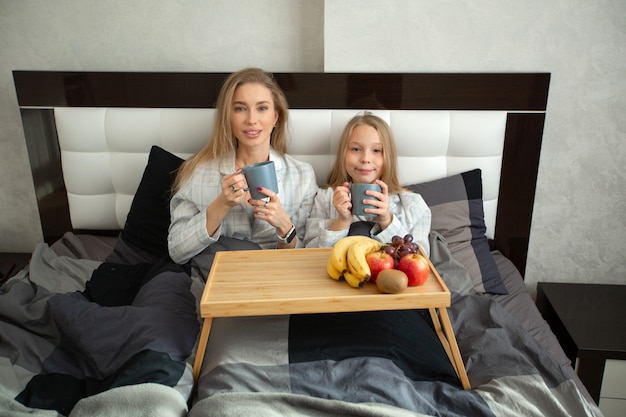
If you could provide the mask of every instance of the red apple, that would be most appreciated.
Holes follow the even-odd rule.
[[[386,269],[393,269],[395,266],[395,261],[393,257],[383,251],[378,251],[370,253],[366,256],[366,260],[370,268],[371,272],[370,282],[375,283],[379,272]]]
[[[404,272],[408,277],[408,286],[418,286],[423,284],[427,279],[430,273],[430,268],[428,260],[420,254],[408,254],[401,258],[398,264],[398,269]]]

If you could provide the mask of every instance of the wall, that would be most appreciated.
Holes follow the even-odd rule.
[[[538,0],[523,1],[387,1],[384,8],[375,0],[326,1],[325,20],[325,70],[456,72],[548,72],[552,73],[526,275],[526,281],[532,289],[537,281],[572,281],[617,283],[626,284],[626,261],[623,238],[626,234],[626,148],[624,144],[626,133],[626,2],[603,0],[552,1]]]
[[[159,1],[0,0],[0,153],[0,251],[29,251],[41,238],[35,200],[11,74],[12,69],[229,71],[253,64],[273,71],[500,72],[540,71],[553,73],[551,84],[526,278],[532,288],[537,281],[569,281],[626,283],[626,260],[622,235],[626,235],[625,148],[626,117],[626,3],[621,0],[553,0],[503,1],[351,0],[241,0],[232,3],[213,0]]]
[[[0,127],[0,231],[0,252],[32,251],[36,243],[43,241],[21,121],[12,78],[11,70],[100,70],[175,71],[233,71],[249,65],[261,66],[272,71],[323,71],[323,0],[239,0],[235,2],[212,0],[181,0],[177,1],[147,0],[0,0]]]

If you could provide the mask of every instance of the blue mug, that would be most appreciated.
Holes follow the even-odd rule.
[[[267,161],[249,165],[243,168],[242,171],[247,183],[252,199],[267,199],[268,197],[257,190],[260,186],[271,190],[276,193],[278,193],[278,188],[274,162],[272,161]]]

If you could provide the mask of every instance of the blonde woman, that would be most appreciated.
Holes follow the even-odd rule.
[[[226,79],[218,97],[215,126],[207,144],[181,166],[174,184],[174,194],[170,202],[171,222],[168,237],[169,256],[177,263],[184,263],[224,236],[255,242],[263,248],[295,248],[304,236],[306,220],[310,213],[317,187],[312,165],[297,160],[287,154],[286,133],[288,118],[288,106],[285,96],[272,75],[258,68],[248,68],[232,74]],[[248,165],[269,160],[274,162],[278,181],[278,194],[264,188],[258,190],[268,198],[252,200],[242,169]]]
[[[391,129],[385,121],[371,113],[365,112],[357,115],[348,122],[341,136],[334,165],[330,173],[327,185],[318,192],[310,218],[307,223],[306,247],[330,247],[339,239],[352,233],[351,228],[357,223],[361,228],[365,228],[364,233],[379,241],[387,243],[392,241],[393,236],[403,237],[408,234],[429,253],[429,243],[428,238],[431,222],[431,212],[422,197],[401,187],[398,180],[396,147]],[[366,216],[353,216],[350,194],[350,183],[375,183],[381,187],[381,192],[369,190],[365,193],[373,198],[364,202],[376,208],[365,208]]]

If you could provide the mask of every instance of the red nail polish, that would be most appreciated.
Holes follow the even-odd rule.
[[[262,189],[262,187],[257,187],[257,191],[261,191]]]

